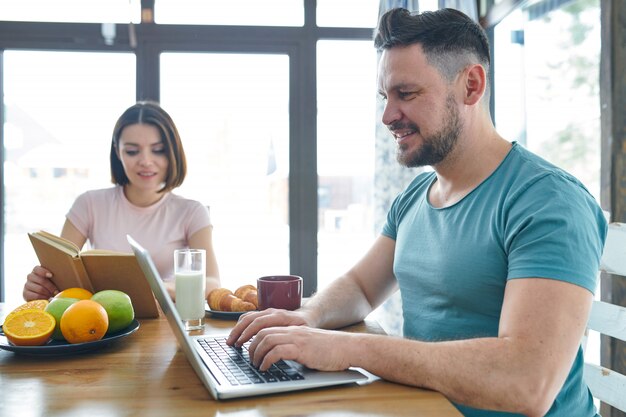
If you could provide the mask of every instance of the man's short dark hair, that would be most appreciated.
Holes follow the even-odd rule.
[[[464,68],[471,63],[480,63],[488,74],[490,65],[490,51],[488,39],[482,27],[466,15],[458,10],[448,8],[419,14],[413,14],[404,8],[396,8],[388,11],[381,18],[375,36],[374,45],[380,51],[387,49],[415,44],[420,44],[426,57],[431,64],[436,67],[449,82]]]

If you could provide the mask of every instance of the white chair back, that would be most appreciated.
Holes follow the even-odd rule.
[[[595,398],[620,410],[626,412],[626,376],[610,369],[587,362],[585,362],[584,373],[585,380]],[[602,334],[626,342],[626,308],[605,302],[594,300],[587,327]],[[601,263],[600,270],[611,274],[617,279],[626,279],[626,223],[610,223]]]

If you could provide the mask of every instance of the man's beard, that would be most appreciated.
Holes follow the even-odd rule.
[[[396,157],[398,162],[407,167],[419,167],[429,165],[435,165],[443,161],[455,147],[462,127],[458,110],[456,109],[453,97],[449,95],[446,100],[446,117],[441,130],[429,136],[423,136],[423,143],[420,148],[410,153],[406,151],[407,145],[399,145]],[[419,133],[417,126],[412,124],[407,127],[414,129]]]

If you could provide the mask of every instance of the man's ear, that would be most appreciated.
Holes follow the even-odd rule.
[[[465,69],[465,86],[464,84],[465,92],[464,103],[468,105],[475,105],[484,95],[487,81],[486,77],[486,73],[482,65],[478,64],[473,64]]]

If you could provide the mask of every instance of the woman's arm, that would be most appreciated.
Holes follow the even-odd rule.
[[[189,247],[195,249],[204,249],[206,252],[206,284],[205,299],[209,292],[221,286],[218,266],[212,243],[212,226],[208,226],[201,229],[192,235],[189,239]]]
[[[66,219],[61,233],[61,237],[71,241],[76,244],[79,249],[82,249],[87,239],[71,222],[69,219]]]

